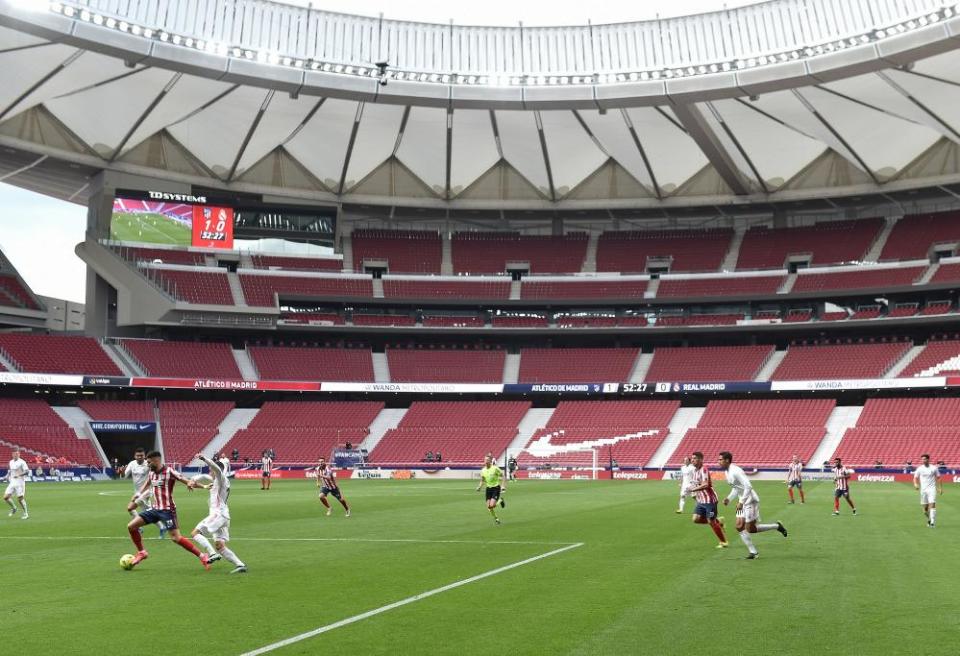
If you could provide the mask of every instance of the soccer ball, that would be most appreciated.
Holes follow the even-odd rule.
[[[125,570],[131,570],[134,565],[134,559],[135,557],[131,554],[124,554],[120,559],[119,563],[121,568]]]

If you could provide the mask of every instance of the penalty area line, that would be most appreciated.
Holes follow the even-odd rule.
[[[585,543],[575,543],[519,561],[421,593],[403,599],[338,621],[244,653],[240,656],[258,656],[308,639],[319,635],[419,601],[522,566],[581,547]]]

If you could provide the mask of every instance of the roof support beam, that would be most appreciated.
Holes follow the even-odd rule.
[[[674,112],[686,131],[708,159],[720,176],[736,195],[746,195],[750,193],[748,184],[731,157],[708,124],[699,109],[693,105],[674,105]]]
[[[535,122],[538,133],[543,159],[548,181],[550,193],[550,200],[557,201],[556,188],[554,182],[552,169],[547,146],[546,139],[543,128],[541,116],[539,111],[534,111]]]
[[[362,116],[365,103],[359,102],[356,112],[353,125],[351,131],[343,164],[340,180],[336,193],[341,196],[345,191],[345,184],[349,166],[358,131]]]
[[[271,89],[266,95],[250,127],[245,136],[235,157],[226,179],[228,181],[232,181],[236,173],[241,160],[268,107],[276,92]]]
[[[182,77],[183,73],[175,73],[168,83],[161,90],[150,104],[141,114],[128,130],[114,151],[109,161],[113,162],[120,154],[132,136],[174,86]]]
[[[960,133],[955,128],[939,115],[905,89],[884,72],[878,72],[877,76],[917,107],[934,121],[936,128],[955,141],[960,141]]]

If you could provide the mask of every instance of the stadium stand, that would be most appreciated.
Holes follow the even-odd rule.
[[[839,321],[848,319],[850,315],[845,311],[826,311],[819,314],[818,321],[827,322]]]
[[[155,283],[176,299],[185,302],[195,304],[206,304],[230,306],[234,305],[234,301],[227,276],[225,272],[206,272],[198,270],[174,269],[164,269],[150,268]]]
[[[485,320],[479,316],[438,315],[424,315],[422,321],[422,325],[426,327],[443,327],[466,328],[481,328],[485,326]]]
[[[591,328],[614,327],[618,325],[616,317],[611,315],[557,315],[554,320],[559,328]]]
[[[18,333],[0,334],[0,350],[18,371],[40,373],[107,375],[119,376],[124,374],[109,357],[98,342],[94,338]]]
[[[792,323],[797,322],[804,322],[812,320],[813,316],[813,311],[810,309],[791,309],[785,314],[783,321]]]
[[[243,292],[248,304],[252,306],[272,307],[276,305],[275,295],[286,298],[309,297],[361,297],[368,298],[373,296],[372,279],[368,277],[352,278],[331,276],[326,277],[289,276],[283,275],[259,275],[241,271],[239,277]]]
[[[910,343],[902,342],[878,343],[863,343],[789,347],[783,360],[772,375],[771,380],[809,380],[839,378],[880,378],[899,360],[910,347]]]
[[[649,325],[649,321],[646,316],[640,315],[625,315],[617,318],[617,325],[621,327],[643,327]]]
[[[588,446],[599,449],[598,464],[607,466],[612,458],[619,466],[644,467],[668,434],[670,421],[679,407],[679,401],[649,401],[620,400],[616,401],[561,401],[546,426],[537,430],[517,459],[520,467],[567,466],[592,466],[593,453],[582,449]],[[555,452],[542,456],[544,448]]]
[[[689,430],[669,459],[668,466],[679,466],[685,456],[697,451],[714,455],[723,449],[733,452],[735,462],[744,467],[785,467],[794,453],[807,463],[826,434],[826,424],[836,404],[835,399],[798,399],[776,400],[746,400],[710,401],[697,426]]]
[[[713,229],[715,230],[636,231],[605,232],[599,238],[597,256],[597,272],[647,273],[648,260],[667,258],[670,262],[670,272],[702,272],[718,270],[733,238],[733,231],[729,229]]]
[[[736,270],[785,268],[788,256],[810,254],[810,265],[834,264],[861,260],[885,224],[882,218],[870,219],[820,222],[812,226],[788,228],[753,227],[746,232],[740,250]]]
[[[954,283],[960,281],[960,262],[952,262],[948,263],[940,263],[930,280],[930,284],[945,283]]]
[[[354,313],[352,316],[352,323],[356,326],[375,326],[388,327],[392,326],[401,327],[412,327],[416,323],[415,318],[409,315],[391,314],[362,314]]]
[[[159,260],[160,263],[194,266],[206,266],[206,257],[204,253],[178,249],[169,249],[123,246],[117,249],[122,258],[132,262],[155,262]]]
[[[881,316],[881,310],[880,306],[860,306],[850,317],[851,320],[865,320],[877,318]]]
[[[86,439],[80,439],[74,431],[47,403],[39,399],[18,399],[6,398],[0,400],[0,441],[24,449],[24,459],[31,462],[27,455],[56,459],[63,458],[70,463],[101,466],[103,463],[95,447]]]
[[[774,353],[774,347],[769,345],[752,345],[746,346],[669,347],[655,348],[653,359],[644,380],[651,381],[703,382],[714,381],[749,381],[755,378],[766,361]]]
[[[529,314],[524,316],[514,315],[496,315],[492,317],[492,326],[495,328],[533,328],[548,327],[549,323],[549,318],[545,315],[537,315]]]
[[[18,307],[26,309],[37,310],[41,309],[30,293],[16,276],[4,274],[0,274],[0,305],[11,307]]]
[[[354,230],[351,235],[354,267],[356,271],[364,271],[364,260],[388,260],[388,271],[396,273],[423,273],[440,274],[442,252],[440,235],[436,232],[425,231],[385,230]]]
[[[160,401],[158,405],[165,460],[170,463],[187,464],[216,436],[220,424],[234,407],[232,402],[204,401]]]
[[[251,254],[252,267],[259,269],[274,269],[300,271],[328,271],[332,272],[341,271],[343,267],[343,260],[333,258],[278,256]]]
[[[374,374],[370,349],[356,349],[248,346],[247,351],[257,370],[261,380],[313,381],[343,381],[374,382]]]
[[[929,341],[925,346],[898,376],[902,377],[952,375],[960,374],[960,341],[953,340]]]
[[[910,266],[908,267],[878,268],[844,271],[833,271],[826,273],[817,273],[813,270],[808,274],[801,273],[797,278],[790,293],[828,291],[858,289],[876,289],[911,286],[925,271],[927,266]]]
[[[664,277],[660,279],[657,298],[705,297],[728,296],[771,295],[776,294],[786,279],[785,275],[781,275],[732,277],[728,276],[703,278],[684,278],[680,279]]]
[[[93,421],[137,421],[152,422],[156,421],[153,402],[136,400],[126,401],[94,400],[81,400],[78,405]]]
[[[221,343],[186,342],[124,339],[120,341],[120,345],[147,375],[188,378],[218,378],[238,380],[242,378],[229,344]]]
[[[510,294],[511,282],[508,278],[494,279],[463,280],[401,279],[392,278],[388,276],[383,278],[384,297],[389,298],[405,298],[424,299],[445,298],[508,299]]]
[[[459,383],[500,383],[503,379],[505,351],[499,350],[473,350],[395,349],[386,349],[391,382],[436,382]]]
[[[960,398],[886,398],[882,399],[868,399],[855,427],[847,429],[834,455],[841,458],[845,465],[853,467],[876,467],[878,462],[883,466],[901,468],[908,462],[919,464],[921,453],[930,453],[932,462],[944,461],[951,468],[960,464]]]
[[[735,325],[744,318],[744,314],[691,314],[689,315],[667,315],[659,317],[657,321],[657,325],[664,326],[700,326],[723,325]]]
[[[939,213],[905,216],[896,223],[889,236],[880,255],[880,261],[921,259],[929,258],[931,247],[939,243],[954,243],[960,241],[960,215],[956,211]]]
[[[447,465],[480,465],[486,452],[493,453],[495,458],[499,457],[517,434],[518,426],[531,405],[528,401],[450,401],[446,402],[414,402],[395,429],[389,429],[369,455],[369,462],[378,465],[414,466],[420,464],[428,451],[442,454],[442,462]]]
[[[886,317],[893,318],[913,316],[917,314],[919,309],[919,303],[900,303],[902,304],[897,304],[890,308]]]
[[[336,402],[320,401],[298,402],[266,401],[247,428],[241,430],[221,449],[228,454],[237,449],[241,459],[249,458],[254,462],[258,461],[265,449],[273,449],[276,455],[275,461],[285,463],[315,464],[320,456],[330,458],[332,449],[349,442],[358,447],[369,433],[369,427],[384,406],[382,402]]]
[[[522,383],[557,383],[610,382],[627,381],[639,353],[638,348],[526,348],[521,350],[520,368],[518,381]]]
[[[452,237],[452,252],[453,268],[456,273],[479,274],[490,274],[505,273],[508,262],[529,262],[529,272],[534,274],[573,273],[581,271],[586,254],[588,235],[579,231],[557,236],[523,235],[513,232],[457,232]]]
[[[949,313],[952,308],[952,301],[936,301],[927,304],[919,313],[922,316],[929,316]]]
[[[345,325],[344,317],[337,313],[294,312],[282,312],[280,316],[281,320],[287,323],[302,324],[331,325]]]
[[[559,281],[542,281],[526,278],[521,285],[521,299],[583,299],[602,298],[634,300],[643,300],[649,281],[644,280],[632,280],[602,279]]]

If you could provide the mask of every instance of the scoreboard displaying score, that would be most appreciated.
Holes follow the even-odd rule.
[[[234,209],[228,206],[208,204],[205,196],[151,191],[119,191],[113,202],[110,230],[111,239],[127,242],[141,242],[180,246],[188,246],[229,250],[233,249],[234,221]]]

